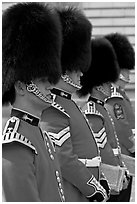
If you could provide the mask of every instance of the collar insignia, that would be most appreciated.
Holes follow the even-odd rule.
[[[24,111],[16,109],[12,109],[11,115],[14,116],[18,117],[19,119],[23,120],[28,123],[35,126],[38,126],[39,120],[40,119]]]
[[[32,124],[33,119],[29,118],[27,114],[24,114],[22,118],[23,119],[26,121],[29,120]]]
[[[71,99],[71,94],[59,89],[54,88],[54,89],[51,90],[52,93],[59,96],[69,99]]]
[[[90,101],[88,102],[92,101],[103,106],[104,106],[104,102],[96,98],[90,96],[88,101]]]

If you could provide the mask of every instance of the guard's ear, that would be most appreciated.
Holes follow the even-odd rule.
[[[16,91],[16,93],[18,93],[20,95],[24,95],[26,91],[26,85],[22,82],[21,81],[17,81],[14,86]]]

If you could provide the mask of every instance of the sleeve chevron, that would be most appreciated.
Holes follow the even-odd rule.
[[[107,142],[107,138],[105,128],[104,127],[97,133],[93,133],[96,141],[99,148],[104,148],[104,147]]]
[[[57,146],[62,146],[62,145],[70,136],[70,127],[69,126],[65,128],[64,129],[57,133],[49,132],[48,133],[50,137],[54,137],[55,143]]]

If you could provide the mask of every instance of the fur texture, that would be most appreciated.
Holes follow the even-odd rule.
[[[75,8],[69,7],[60,10],[59,9],[57,10],[59,14],[62,26],[63,38],[63,44],[61,61],[63,74],[65,74],[66,70],[73,71],[81,70],[82,72],[86,71],[89,67],[91,60],[91,45],[90,47],[91,40],[91,36],[92,26],[91,24],[81,11]]]
[[[134,69],[135,63],[135,53],[133,48],[127,37],[125,35],[118,33],[111,33],[113,34],[109,34],[105,36],[111,43],[112,44],[117,56],[118,61],[120,68],[121,69],[127,69],[129,70]]]
[[[118,79],[119,73],[119,69],[116,56],[113,48],[111,44],[107,39],[103,38],[95,38],[97,39],[93,39],[91,44],[92,50],[92,59],[91,64],[89,70],[85,73],[84,74],[81,79],[82,88],[79,93],[81,94],[79,95],[85,95],[89,93],[91,93],[93,87],[96,86],[102,85],[104,83],[110,82],[114,82]]]
[[[52,83],[56,83],[59,79],[61,74],[61,64],[60,60],[61,56],[62,38],[61,27],[60,21],[57,13],[50,9],[49,7],[42,4],[32,2],[34,3],[18,3],[14,5],[5,11],[2,18],[2,67],[2,83],[3,99],[3,103],[7,102],[4,95],[8,92],[9,94],[15,82],[15,81],[19,80],[23,82],[27,83],[34,79],[38,78],[45,77]]]

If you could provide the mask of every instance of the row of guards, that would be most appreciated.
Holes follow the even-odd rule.
[[[128,40],[123,34],[115,33],[92,39],[92,25],[80,9],[73,7],[51,8],[47,5],[33,2],[29,3],[18,3],[10,7],[3,13],[2,22],[2,55],[2,104],[11,106],[11,112],[9,117],[3,125],[2,152],[2,187],[3,201],[12,202],[129,202],[131,197],[135,172],[135,127],[134,114],[129,100],[124,90],[125,83],[129,83],[129,72],[135,67],[135,57],[134,50]]]

